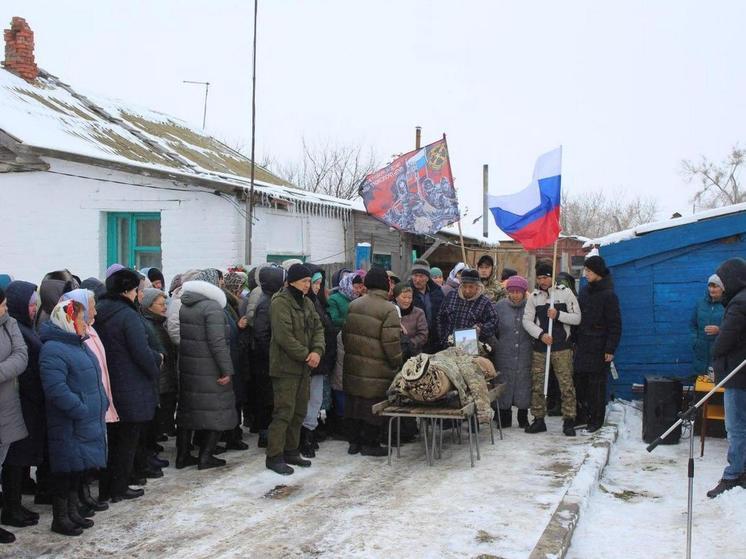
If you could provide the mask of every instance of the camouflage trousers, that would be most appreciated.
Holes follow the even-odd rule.
[[[551,367],[554,372],[559,384],[562,403],[561,407],[562,415],[565,419],[574,419],[576,415],[576,398],[573,380],[573,355],[571,349],[553,351],[550,356]],[[534,351],[532,357],[532,392],[531,413],[536,418],[543,418],[546,414],[546,401],[544,393],[544,385],[546,353]]]

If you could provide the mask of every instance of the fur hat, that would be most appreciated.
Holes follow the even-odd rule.
[[[431,273],[430,266],[427,260],[423,259],[416,259],[413,264],[410,275],[419,274],[423,274],[431,278]]]
[[[584,267],[590,270],[603,278],[609,274],[609,270],[606,266],[605,262],[601,256],[594,255],[586,259],[584,263]]]
[[[305,265],[298,263],[293,263],[287,271],[287,282],[290,284],[305,278],[311,278],[312,275],[310,271]]]
[[[461,274],[461,283],[464,284],[475,283],[479,283],[480,279],[477,270],[469,268],[465,268]]]
[[[138,288],[140,284],[140,275],[136,272],[127,268],[123,268],[108,276],[105,283],[107,292],[111,294],[121,294]]]
[[[553,276],[553,268],[551,263],[547,261],[541,261],[536,263],[535,270],[536,276]]]
[[[379,266],[373,266],[367,273],[365,276],[364,283],[365,287],[369,289],[378,289],[388,291],[389,287],[389,283],[388,276],[383,268]]]
[[[521,276],[517,275],[513,275],[508,278],[506,284],[506,289],[509,290],[512,288],[515,289],[520,289],[524,291],[528,291],[528,281]]]

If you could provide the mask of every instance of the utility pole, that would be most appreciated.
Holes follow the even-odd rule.
[[[489,181],[488,176],[489,176],[488,165],[484,163],[483,168],[483,214],[482,218],[483,222],[483,236],[488,239],[489,231],[489,225],[488,216],[489,212],[488,195],[488,185]]]
[[[245,261],[246,265],[250,265],[252,261],[252,247],[254,200],[255,174],[255,158],[256,104],[256,61],[257,39],[257,28],[258,0],[254,0],[253,44],[252,77],[252,110],[251,133],[251,151],[250,155],[251,163],[250,186],[250,191],[246,201],[245,256]]]
[[[183,83],[190,84],[203,85],[205,88],[203,115],[202,129],[204,130],[206,125],[207,103],[209,90],[210,82],[197,81],[187,80],[183,80]]]

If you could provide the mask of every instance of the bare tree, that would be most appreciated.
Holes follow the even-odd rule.
[[[311,145],[303,138],[303,159],[298,163],[271,166],[273,171],[292,184],[302,189],[346,199],[351,199],[357,196],[359,185],[364,177],[377,169],[380,165],[372,149],[366,151],[361,145],[338,145],[327,142],[323,144]]]
[[[746,190],[739,181],[739,175],[746,158],[746,150],[742,149],[735,145],[728,156],[718,163],[710,160],[703,155],[697,163],[687,159],[682,161],[682,172],[687,182],[698,181],[701,186],[699,191],[693,196],[692,201],[695,205],[704,208],[713,208],[746,202]]]
[[[562,229],[565,234],[596,238],[615,232],[653,221],[658,210],[658,205],[656,199],[636,197],[631,199],[624,199],[614,195],[608,195],[604,190],[598,190],[593,192],[573,195],[563,191],[561,205],[561,223]]]

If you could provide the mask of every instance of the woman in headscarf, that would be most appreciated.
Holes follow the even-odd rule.
[[[28,433],[25,426],[18,391],[16,387],[17,379],[26,369],[28,361],[27,349],[24,343],[22,335],[15,319],[8,315],[4,291],[0,288],[0,462],[4,462],[7,453],[11,444],[26,437]],[[0,529],[0,543],[12,543],[15,539],[14,535],[7,531]],[[6,519],[6,513],[3,509],[3,524]],[[24,523],[25,526],[35,522]]]
[[[97,359],[84,343],[87,330],[84,305],[75,300],[59,302],[52,311],[50,321],[42,325],[40,335],[43,344],[40,354],[40,369],[46,404],[48,445],[51,470],[54,478],[54,490],[52,531],[65,535],[81,535],[82,529],[93,527],[93,521],[80,516],[78,494],[81,475],[87,470],[105,467],[107,451],[105,417],[109,402],[105,393]]]
[[[353,281],[356,276],[352,273],[348,273],[342,276],[337,290],[329,297],[328,304],[328,311],[331,318],[332,322],[337,329],[341,330],[346,320],[349,308],[349,303],[356,298],[353,287]]]
[[[3,524],[20,527],[38,523],[39,515],[23,507],[21,499],[24,478],[30,466],[38,466],[43,461],[46,432],[44,401],[44,395],[39,372],[39,353],[41,349],[41,341],[33,328],[33,321],[37,310],[38,300],[36,285],[23,281],[12,281],[6,290],[7,314],[15,320],[28,351],[28,361],[26,369],[18,378],[18,387],[21,409],[28,436],[11,444],[2,469],[3,505],[1,520]]]
[[[413,305],[413,292],[412,287],[408,284],[400,283],[395,286],[393,291],[395,304],[399,308],[401,319],[403,362],[408,359],[421,353],[424,346],[428,339],[429,332],[426,317],[423,310]]]

